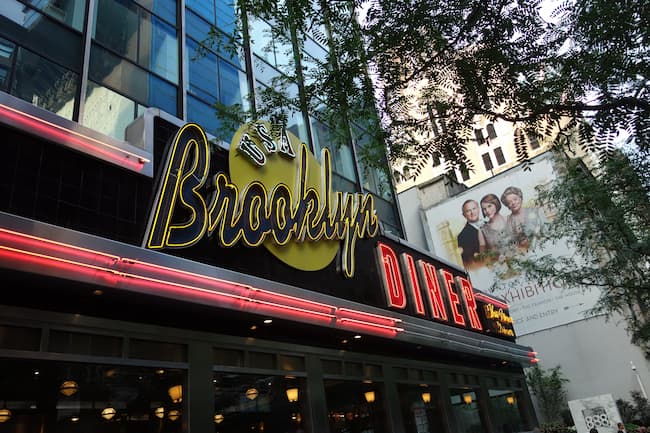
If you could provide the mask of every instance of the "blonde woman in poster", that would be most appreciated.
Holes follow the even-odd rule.
[[[510,186],[506,188],[501,196],[501,202],[510,209],[511,214],[507,218],[507,225],[513,241],[520,251],[524,253],[533,247],[534,240],[539,237],[542,232],[546,219],[542,210],[536,207],[523,207],[523,194],[520,188],[514,186]]]
[[[507,220],[500,212],[501,208],[501,203],[498,197],[491,193],[486,195],[481,199],[480,204],[482,212],[487,221],[481,228],[479,232],[479,241],[480,251],[490,262],[494,260],[503,261],[512,249],[513,242]]]

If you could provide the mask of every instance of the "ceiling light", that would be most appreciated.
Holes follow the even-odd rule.
[[[253,388],[249,388],[245,393],[246,397],[250,400],[254,400],[258,397],[259,393],[257,389]]]
[[[430,403],[431,399],[431,393],[427,392],[423,392],[421,395],[422,399],[424,403]]]
[[[159,407],[155,409],[154,414],[157,418],[161,419],[164,418],[165,412],[165,408],[163,407]]]
[[[0,410],[0,423],[2,423],[6,422],[10,420],[12,416],[12,414],[10,410],[6,408],[6,406],[1,409]]]
[[[61,384],[59,389],[60,393],[67,397],[69,397],[75,394],[78,390],[78,385],[75,381],[69,380],[71,381],[65,381]]]
[[[168,414],[168,418],[172,421],[175,421],[180,418],[181,414],[182,413],[178,410],[170,410]]]
[[[265,324],[270,324],[274,321],[271,319],[266,319],[262,322]]]
[[[216,424],[220,424],[224,419],[224,415],[219,413],[214,415],[214,421]]]
[[[364,393],[364,396],[367,402],[369,403],[373,403],[375,400],[375,392],[373,391],[368,391]]]
[[[168,389],[168,393],[173,403],[178,403],[182,401],[182,385],[177,385],[173,386]]]
[[[299,392],[298,388],[290,388],[286,390],[286,394],[289,402],[294,402],[298,401],[298,396]]]
[[[361,335],[356,335],[355,334],[354,339],[361,339],[362,338]]]
[[[105,419],[106,420],[111,420],[116,414],[116,409],[110,406],[102,410],[101,415],[101,417]]]
[[[468,405],[472,403],[473,399],[471,394],[464,394],[462,397],[465,404],[469,404]]]

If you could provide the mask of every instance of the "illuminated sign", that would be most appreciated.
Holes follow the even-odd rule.
[[[241,127],[234,136],[229,155],[229,174],[222,172],[210,177],[210,147],[204,132],[200,126],[193,124],[184,125],[173,138],[156,202],[145,246],[152,249],[185,248],[195,244],[205,236],[213,236],[222,247],[230,247],[238,243],[251,247],[263,245],[280,260],[297,269],[311,271],[324,268],[334,259],[342,242],[341,261],[342,273],[349,278],[355,273],[355,246],[358,239],[375,237],[379,228],[372,195],[368,194],[335,192],[331,188],[332,175],[330,154],[326,148],[322,151],[320,164],[303,143],[284,129],[275,132],[268,123],[256,122]]]

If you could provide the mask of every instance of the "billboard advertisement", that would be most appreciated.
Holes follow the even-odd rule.
[[[597,291],[578,287],[564,287],[558,282],[539,283],[528,279],[516,272],[507,265],[511,257],[533,257],[551,254],[557,256],[568,255],[574,252],[568,242],[541,245],[538,241],[539,236],[553,219],[552,205],[537,202],[538,192],[549,187],[555,176],[551,155],[544,155],[534,161],[529,170],[518,167],[503,173],[462,193],[423,211],[426,224],[425,231],[432,250],[440,257],[467,269],[473,285],[477,289],[500,296],[509,304],[516,334],[520,336],[583,319],[586,313],[595,303],[598,297]]]

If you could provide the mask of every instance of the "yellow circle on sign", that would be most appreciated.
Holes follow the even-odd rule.
[[[295,135],[287,131],[287,135],[296,156],[291,158],[280,152],[267,152],[257,134],[254,125],[260,123],[265,125],[267,130],[271,132],[271,125],[267,122],[257,122],[253,124],[247,124],[240,127],[233,137],[229,154],[230,181],[235,184],[241,193],[252,181],[259,181],[268,192],[281,183],[287,186],[294,201],[298,199],[299,192],[296,185],[299,175],[302,142]],[[268,235],[263,245],[277,258],[288,265],[304,271],[314,271],[322,269],[329,265],[336,256],[340,242],[336,240],[321,239],[317,241],[292,239],[286,245],[279,245]],[[322,201],[324,193],[321,189],[321,167],[314,155],[307,150],[307,167],[306,186],[317,190]],[[248,134],[257,147],[266,156],[266,162],[260,166],[255,163],[247,155],[236,149],[244,134]]]

